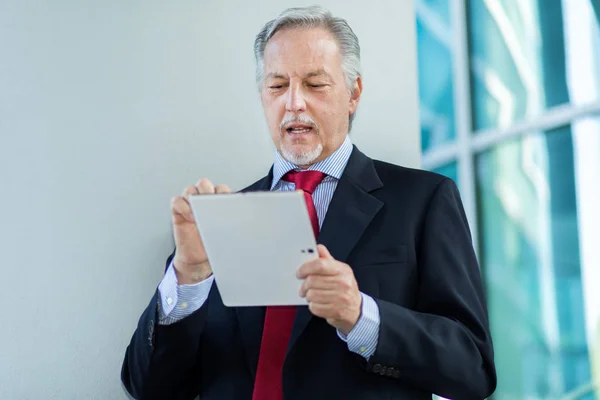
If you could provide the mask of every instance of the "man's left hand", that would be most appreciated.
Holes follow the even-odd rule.
[[[350,266],[334,259],[324,245],[318,245],[319,258],[308,262],[302,265],[297,272],[297,277],[304,280],[300,292],[300,296],[307,298],[309,309],[313,315],[326,319],[328,323],[347,336],[357,322],[361,315],[362,297],[352,270]]]

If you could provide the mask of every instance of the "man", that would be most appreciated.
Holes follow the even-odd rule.
[[[126,389],[137,399],[242,399],[431,399],[432,393],[452,399],[483,399],[493,393],[496,383],[493,350],[480,274],[459,195],[453,181],[429,172],[413,170],[370,159],[351,144],[348,134],[362,91],[358,40],[346,22],[317,7],[289,9],[265,26],[256,39],[257,78],[266,118],[277,152],[270,174],[245,190],[303,190],[319,246],[319,258],[299,267],[297,277],[303,280],[301,295],[306,297],[309,307],[224,307],[213,278],[210,266],[188,204],[189,195],[230,193],[229,187],[202,179],[171,202],[176,251],[167,259],[167,272],[142,317],[126,353],[121,376]]]

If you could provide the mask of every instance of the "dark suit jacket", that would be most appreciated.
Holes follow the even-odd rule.
[[[323,319],[312,316],[306,307],[299,307],[282,374],[285,400],[326,399],[431,399],[432,392],[451,399],[483,399],[494,391],[496,384],[493,350],[481,278],[459,194],[453,181],[433,173],[405,168],[373,160],[355,148],[330,204],[318,241],[326,246],[335,258],[352,266],[360,290],[374,298],[380,310],[381,324],[376,352],[368,361],[350,351],[331,326]],[[142,315],[126,353],[122,369],[122,381],[129,392],[138,399],[193,399],[196,395],[209,400],[251,399],[259,352],[265,307],[229,308],[223,305],[217,287],[213,285],[207,302],[192,315],[170,326],[157,325],[158,290]],[[272,178],[270,174],[245,190],[269,190]]]

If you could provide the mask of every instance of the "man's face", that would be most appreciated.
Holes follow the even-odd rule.
[[[327,158],[343,143],[348,132],[349,124],[349,115],[355,112],[359,101],[362,85],[360,77],[355,84],[355,90],[350,94],[341,65],[342,59],[339,47],[333,36],[325,30],[316,27],[315,29],[285,29],[276,33],[269,41],[264,51],[264,82],[261,88],[261,98],[270,132],[275,145],[284,158],[295,164],[305,167]]]

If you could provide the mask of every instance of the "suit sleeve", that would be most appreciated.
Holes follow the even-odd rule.
[[[207,316],[207,308],[206,303],[192,314],[170,325],[162,325],[158,323],[159,314],[157,308],[161,297],[158,289],[141,317],[126,352],[121,372],[121,379],[127,391],[136,399],[171,399],[192,400],[200,390],[202,372],[199,363],[200,338],[202,334]],[[172,254],[167,261],[167,267],[173,258]]]
[[[484,399],[494,391],[496,386],[496,375],[493,357],[493,349],[481,276],[472,244],[470,232],[458,191],[453,181],[447,178],[439,184],[431,198],[417,242],[417,263],[419,274],[419,284],[416,309],[412,310],[389,302],[377,300],[381,319],[378,345],[374,355],[363,365],[370,372],[391,377],[447,398],[458,399]]]

